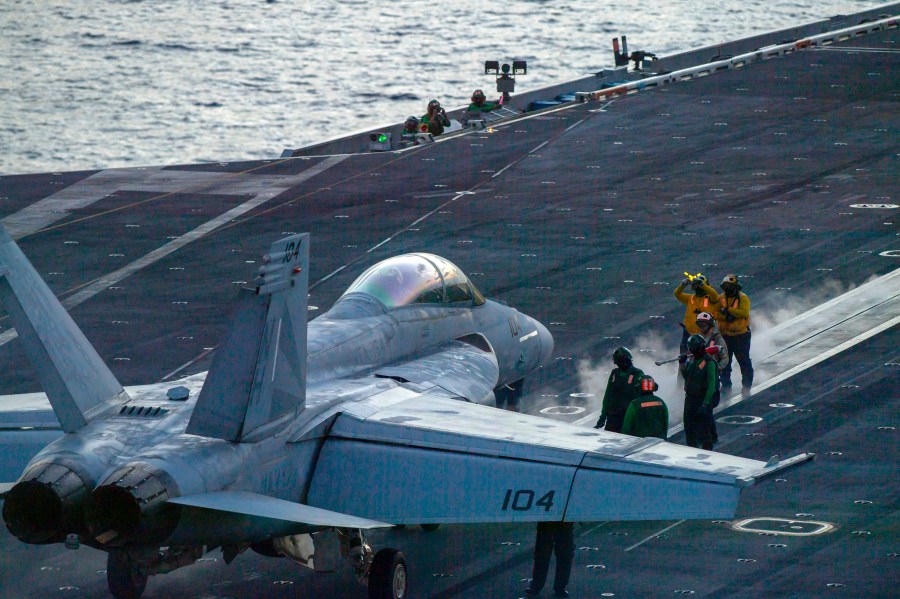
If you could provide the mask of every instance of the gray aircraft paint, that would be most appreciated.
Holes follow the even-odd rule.
[[[129,399],[47,287],[30,295],[22,290],[43,282],[7,234],[2,238],[3,298],[38,370],[63,378],[44,354],[62,350],[76,369],[61,371],[85,389],[91,387],[80,373],[105,373],[98,396],[61,394],[52,379],[44,385],[56,413],[76,423],[32,459],[4,506],[16,514],[13,533],[37,522],[38,536],[19,536],[28,542],[54,542],[75,531],[89,544],[111,552],[146,555],[164,544],[192,554],[205,545],[235,547],[330,528],[359,530],[399,523],[555,521],[731,517],[736,510],[740,488],[811,459],[809,454],[767,463],[575,426],[491,408],[492,390],[515,382],[548,360],[554,343],[544,325],[504,304],[482,300],[463,274],[468,300],[447,304],[454,266],[446,262],[425,302],[389,306],[353,286],[329,311],[306,325],[310,235],[300,233],[275,242],[263,260],[255,290],[243,290],[231,331],[208,374],[144,388]],[[63,517],[51,526],[33,514],[27,522],[27,494],[37,488],[65,494]],[[166,391],[182,384],[190,393],[185,401],[170,400]],[[435,266],[442,258],[411,253],[408,259]],[[634,497],[665,497],[666,501],[635,507]],[[137,521],[119,516],[130,505],[138,506]],[[79,423],[75,417],[97,406],[107,407]]]

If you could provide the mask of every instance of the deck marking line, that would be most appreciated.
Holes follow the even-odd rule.
[[[34,234],[53,230],[171,197],[177,194],[192,194],[215,193],[223,186],[247,175],[294,158],[288,158],[277,161],[268,161],[240,172],[230,173],[166,171],[164,167],[139,167],[115,168],[102,170],[52,195],[46,197],[1,220],[15,241]],[[94,214],[59,223],[78,209],[91,205],[118,191],[150,191],[157,194],[151,197],[125,204]],[[293,177],[288,177],[291,181],[302,182],[309,178],[301,173]],[[170,191],[156,192],[156,188],[170,188]],[[168,177],[157,182],[154,177]],[[139,179],[134,179],[135,174],[142,175]]]
[[[505,171],[517,163],[520,160],[517,160],[513,162],[508,164],[498,171],[490,177],[495,178],[500,175]]]
[[[758,385],[752,387],[750,396],[761,392],[847,349],[900,323],[900,315],[858,335],[834,347],[829,350],[785,371]],[[739,403],[745,398],[738,392],[729,399],[723,398],[721,403],[714,411],[714,414]],[[575,425],[583,426],[600,417],[600,411],[595,411],[571,423]],[[683,424],[678,424],[668,430],[668,435],[671,436],[683,430]],[[765,360],[773,356],[766,356]]]
[[[214,351],[215,347],[205,350],[199,355],[177,368],[160,379],[157,383],[163,382],[167,380],[183,370],[201,359],[213,351]]]
[[[717,413],[769,388],[835,355],[892,327],[900,324],[900,315],[880,325],[844,342],[833,348],[783,372],[768,380],[751,388],[750,394],[745,397],[738,392],[728,400],[723,399],[721,403],[713,412]],[[671,436],[683,430],[683,424],[679,424],[668,430],[668,435]]]
[[[252,199],[229,210],[215,218],[202,224],[193,230],[152,251],[122,268],[96,279],[76,293],[60,302],[68,311],[138,271],[160,260],[194,241],[201,238],[238,217],[267,202],[283,192],[283,188],[275,188],[256,196]],[[343,161],[346,157],[336,157],[327,159],[304,172],[308,179]],[[19,336],[14,328],[0,334],[0,347]]]
[[[625,549],[624,551],[627,552],[640,546],[648,541],[653,539],[664,533],[685,522],[687,520],[681,520],[655,533],[641,541]]]
[[[393,239],[401,232],[420,223],[426,219],[460,198],[471,194],[469,190],[458,192],[450,199],[414,221],[389,237],[368,249],[363,254],[369,254]],[[310,285],[311,290],[361,259],[361,255],[336,269]],[[473,189],[479,185],[476,185]]]
[[[824,47],[814,48],[814,51],[842,52],[847,53],[853,53],[857,52],[868,53],[883,53],[887,54],[896,53],[900,53],[900,49],[879,48],[869,47],[837,47],[830,46]]]
[[[567,127],[565,130],[567,132],[579,125],[587,119],[584,118]]]

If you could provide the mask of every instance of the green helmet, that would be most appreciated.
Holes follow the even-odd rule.
[[[619,367],[624,369],[629,367],[633,361],[633,354],[624,346],[616,349],[613,354],[613,362]]]
[[[689,351],[694,352],[701,348],[706,344],[703,337],[697,334],[693,334],[688,338],[687,343],[687,347]]]

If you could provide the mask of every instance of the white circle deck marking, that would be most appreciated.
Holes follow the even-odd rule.
[[[717,419],[717,422],[725,424],[742,425],[747,425],[759,423],[763,420],[761,417],[745,415],[729,415]]]
[[[585,407],[573,406],[551,406],[540,410],[540,413],[554,415],[572,415],[579,414],[586,411]]]

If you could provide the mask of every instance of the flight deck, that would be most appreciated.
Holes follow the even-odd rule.
[[[327,152],[252,162],[170,166],[0,177],[0,219],[124,385],[173,380],[208,369],[237,299],[237,289],[254,279],[261,249],[290,232],[311,232],[310,318],[327,309],[366,268],[393,255],[416,251],[442,255],[464,270],[481,291],[543,321],[556,340],[551,364],[527,381],[521,410],[591,426],[616,346],[626,345],[635,353],[637,366],[674,386],[674,370],[652,365],[677,353],[683,307],[671,294],[685,272],[704,272],[715,285],[729,271],[737,274],[751,299],[757,376],[752,396],[725,404],[719,414],[719,451],[761,460],[808,451],[819,456],[811,465],[744,492],[735,521],[597,522],[578,525],[570,596],[894,597],[900,550],[897,481],[900,371],[897,275],[900,264],[900,77],[900,35],[895,27],[633,94],[560,104],[399,152]],[[372,545],[392,544],[408,556],[413,597],[521,597],[530,575],[535,528],[533,524],[443,526],[433,533],[410,527],[371,534]],[[151,579],[144,597],[362,597],[350,572],[314,576],[288,561],[244,553],[229,567],[216,551],[192,567]],[[0,597],[104,597],[105,553],[19,544],[5,529],[0,532]],[[6,317],[0,319],[0,389],[4,395],[39,391],[38,381]],[[823,303],[863,286],[833,323],[804,317]],[[763,357],[774,356],[808,332],[819,360],[794,359],[787,350],[766,369]],[[838,324],[866,312],[859,331]],[[776,325],[802,316],[787,333]]]

